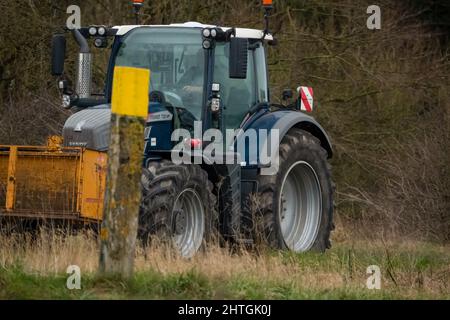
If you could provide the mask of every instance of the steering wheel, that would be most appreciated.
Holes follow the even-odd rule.
[[[160,91],[158,91],[154,90],[156,91],[151,91],[149,95],[149,102],[156,102],[162,104],[160,105],[165,105],[166,103],[166,99],[164,93]]]
[[[149,97],[149,102],[155,102],[160,104],[170,111],[174,116],[174,121],[180,123],[175,126],[191,130],[193,130],[196,119],[194,115],[188,110],[183,106],[176,106],[178,107],[173,106],[162,91],[155,90],[150,92]],[[167,93],[169,95],[169,99],[171,93]],[[180,101],[181,103],[181,99],[179,96]]]

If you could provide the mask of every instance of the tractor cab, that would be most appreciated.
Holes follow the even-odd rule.
[[[263,103],[268,103],[268,86],[264,42],[272,39],[267,35],[263,41],[263,32],[258,30],[225,28],[203,25],[198,22],[165,26],[120,27],[117,31],[111,66],[118,67],[132,67],[149,69],[151,73],[149,100],[149,114],[148,123],[153,129],[148,131],[146,153],[172,150],[173,143],[162,137],[170,136],[175,129],[186,129],[194,136],[195,122],[201,123],[202,130],[217,129],[223,132],[227,129],[239,129],[247,113],[254,107]],[[114,68],[110,67],[108,79],[112,80]]]

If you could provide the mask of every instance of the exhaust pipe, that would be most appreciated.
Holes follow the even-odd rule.
[[[89,46],[87,41],[78,29],[73,29],[72,33],[80,48],[78,59],[78,63],[77,68],[75,89],[76,93],[80,99],[89,98],[91,97],[91,91],[92,69],[92,54],[90,51]]]

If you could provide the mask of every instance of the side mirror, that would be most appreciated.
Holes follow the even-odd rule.
[[[54,34],[52,40],[52,59],[51,63],[52,67],[52,75],[55,76],[60,76],[63,74],[64,70],[64,66],[66,51],[66,39],[64,35],[62,34]]]
[[[283,89],[282,97],[283,101],[286,101],[292,98],[293,96],[293,90],[289,89],[285,89],[284,91]]]
[[[234,79],[247,79],[248,59],[248,39],[238,38],[230,38],[230,47],[229,70],[229,78]]]

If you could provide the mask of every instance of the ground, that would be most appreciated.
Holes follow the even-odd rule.
[[[450,247],[437,244],[411,241],[389,241],[347,240],[335,241],[333,248],[324,254],[314,253],[299,254],[271,251],[245,251],[231,254],[229,250],[213,246],[191,260],[180,259],[161,244],[153,249],[138,248],[136,252],[135,276],[127,281],[110,278],[103,278],[97,275],[98,257],[98,241],[91,232],[70,236],[53,231],[44,231],[36,238],[0,235],[0,299],[450,299]],[[66,286],[68,276],[66,272],[68,265],[78,265],[81,270],[81,290],[69,290]],[[366,273],[369,265],[378,265],[381,271],[381,290],[369,290],[366,285],[367,279],[370,275]]]

